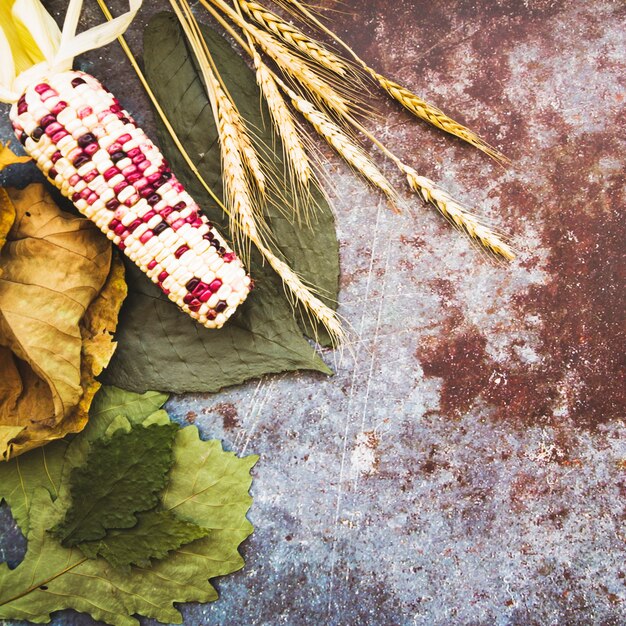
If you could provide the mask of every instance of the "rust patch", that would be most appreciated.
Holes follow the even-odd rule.
[[[225,429],[233,429],[239,426],[238,412],[234,404],[225,401],[224,403],[220,403],[212,407],[212,411],[219,413],[223,419],[223,425]]]
[[[601,133],[586,135],[575,144],[556,149],[544,159],[550,165],[546,175],[547,184],[535,194],[536,225],[542,227],[542,245],[550,251],[546,271],[550,278],[546,284],[533,286],[513,298],[512,304],[520,326],[530,315],[541,320],[539,353],[541,357],[536,364],[524,364],[514,357],[506,362],[494,362],[485,351],[487,339],[478,328],[470,324],[457,307],[448,310],[448,318],[440,327],[439,335],[419,348],[416,354],[427,376],[442,378],[441,412],[453,417],[468,412],[479,397],[494,407],[494,416],[521,424],[559,423],[565,414],[581,427],[593,427],[619,417],[626,403],[625,367],[622,347],[624,342],[624,282],[626,267],[623,251],[624,222],[619,212],[623,184],[620,175],[602,175],[601,160],[605,155],[619,152],[616,138]],[[501,188],[501,206],[529,206],[531,197],[529,189],[510,183]],[[434,289],[447,299],[451,296],[449,284],[433,284]]]

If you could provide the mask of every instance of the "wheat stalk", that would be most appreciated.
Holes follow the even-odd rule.
[[[436,106],[430,104],[404,87],[380,74],[359,57],[353,49],[335,33],[326,26],[299,0],[281,0],[277,2],[288,9],[295,8],[306,19],[333,39],[347,51],[350,55],[389,95],[417,117],[444,131],[457,137],[479,149],[495,160],[503,164],[510,162],[503,154],[482,139],[474,132],[451,118]]]
[[[345,78],[349,68],[345,62],[335,54],[324,47],[321,43],[314,40],[293,25],[287,23],[277,15],[256,2],[245,0],[238,0],[242,9],[261,26],[274,35],[323,67]]]
[[[509,245],[494,231],[482,223],[478,217],[457,201],[430,179],[421,176],[412,168],[402,163],[401,169],[406,174],[410,187],[428,203],[432,204],[448,219],[456,226],[478,242],[487,250],[510,261],[515,258],[515,254]]]

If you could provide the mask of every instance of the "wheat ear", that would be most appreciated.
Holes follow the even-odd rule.
[[[263,62],[259,54],[254,49],[253,60],[256,71],[257,81],[267,104],[273,124],[282,141],[286,160],[294,176],[304,187],[308,187],[313,175],[310,162],[296,125],[293,115],[286,104],[270,70]]]
[[[199,0],[214,15],[211,4],[218,8],[257,43],[261,48],[276,64],[282,72],[294,80],[303,87],[322,103],[338,114],[347,114],[353,107],[350,101],[335,89],[312,69],[307,60],[294,53],[284,44],[270,33],[263,30],[249,23],[238,13],[222,0]]]
[[[430,104],[404,87],[367,67],[366,69],[388,94],[405,108],[416,116],[428,122],[432,125],[444,131],[461,139],[477,148],[498,162],[503,163],[509,163],[508,159],[500,152],[482,139],[474,132],[451,118],[438,108]]]
[[[510,246],[494,231],[482,223],[478,217],[457,201],[430,179],[421,176],[412,168],[403,164],[402,169],[407,177],[410,187],[428,203],[432,204],[448,219],[456,226],[478,242],[487,250],[510,261],[514,259],[515,255]]]
[[[320,136],[324,138],[335,151],[369,182],[384,192],[391,202],[393,207],[397,210],[398,196],[391,184],[372,161],[362,148],[355,143],[344,131],[323,112],[316,108],[312,103],[300,96],[283,84],[281,85],[289,97],[294,107],[313,127]]]
[[[341,76],[346,76],[349,68],[343,60],[320,43],[311,38],[294,26],[285,22],[277,15],[256,2],[245,0],[239,0],[239,4],[246,14],[261,26],[274,35],[323,67]]]
[[[347,51],[350,55],[389,95],[417,117],[444,131],[457,137],[479,149],[498,162],[505,164],[510,161],[503,154],[483,140],[474,132],[451,118],[436,106],[430,104],[404,87],[380,74],[359,57],[353,49],[335,33],[326,26],[299,0],[281,0],[279,4],[284,5],[289,9],[293,7],[306,19],[333,39]]]

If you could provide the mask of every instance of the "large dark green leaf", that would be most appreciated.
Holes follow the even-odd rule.
[[[257,287],[237,314],[219,331],[206,330],[184,315],[132,266],[127,274],[129,292],[118,331],[118,350],[104,377],[106,382],[137,391],[157,389],[175,392],[213,391],[267,373],[306,369],[331,373],[304,338],[284,293],[282,282],[253,250],[250,269]],[[148,80],[184,145],[213,189],[221,196],[221,162],[215,126],[204,88],[177,21],[171,14],[159,14],[151,20],[144,34],[144,53]],[[317,194],[318,211],[313,229],[294,224],[268,202],[268,220],[283,255],[300,274],[332,299],[336,298],[338,285],[338,249],[332,212],[321,196]],[[274,155],[276,180],[283,176],[282,149],[265,123],[269,121],[269,113],[259,107],[260,97],[253,73],[223,38],[209,28],[202,27],[219,70],[239,108],[252,127],[262,145]],[[228,234],[227,220],[189,171],[167,132],[161,126],[159,136],[162,149],[176,172],[211,220]]]

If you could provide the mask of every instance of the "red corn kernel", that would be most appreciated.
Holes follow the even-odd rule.
[[[79,192],[75,192],[72,196],[71,198],[72,202],[76,203],[81,197],[80,193]]]
[[[110,111],[114,113],[117,113],[121,111],[122,109],[122,107],[118,104],[116,103],[110,106]]]
[[[50,88],[48,84],[44,83],[39,83],[41,84],[36,85],[34,89],[38,94],[42,94],[44,93]]]
[[[153,206],[158,203],[161,199],[160,195],[156,193],[154,193],[148,197],[147,201],[149,205]]]
[[[118,143],[113,143],[108,149],[108,153],[111,155],[117,152],[123,151],[122,150],[122,146]]]
[[[212,293],[209,289],[200,294],[198,297],[201,302],[206,302],[212,297]]]
[[[224,254],[222,258],[223,258],[224,262],[229,263],[237,259],[237,257],[235,253],[231,252],[228,252]]]
[[[204,224],[203,220],[199,218],[192,223],[192,225],[194,228],[198,228]]]
[[[147,177],[148,182],[152,184],[159,180],[161,176],[159,172],[152,174]]]
[[[133,233],[135,229],[142,224],[142,221],[139,219],[135,220],[128,226],[128,228],[129,232]]]
[[[28,107],[26,103],[25,102],[23,103],[18,104],[18,114],[20,115],[28,111]]]
[[[222,281],[219,279],[215,279],[217,280],[212,281],[209,286],[209,289],[214,293],[218,291],[222,285]]]
[[[151,164],[149,160],[145,160],[143,161],[137,165],[139,170],[143,172],[144,171],[149,168]]]
[[[120,224],[119,220],[114,218],[108,225],[109,229],[113,230]]]
[[[78,112],[78,116],[81,120],[93,113],[93,109],[91,107],[87,106],[83,108],[81,108]]]
[[[196,211],[192,211],[192,212],[186,219],[186,220],[188,223],[192,223],[194,221],[198,218],[198,214]]]
[[[129,233],[126,229],[120,236],[123,241],[130,235],[130,231]]]
[[[90,158],[86,155],[82,153],[74,159],[73,164],[76,168],[79,168],[86,163],[89,162]]]
[[[136,187],[135,183],[141,179],[141,174],[139,173],[134,173],[127,176],[127,181],[131,184],[135,185],[135,187]]]
[[[119,223],[114,229],[115,234],[120,235],[126,230],[126,227],[121,223]]]
[[[175,252],[175,256],[178,260],[185,252],[189,251],[189,247],[186,245],[181,245]]]
[[[188,293],[183,297],[183,301],[185,304],[189,304],[194,300],[194,296],[192,294]]]
[[[85,147],[84,151],[87,155],[92,156],[99,150],[99,147],[97,143],[92,143]]]
[[[90,195],[92,192],[92,190],[88,188],[84,188],[80,193],[81,198],[87,200]]]
[[[192,291],[193,295],[197,297],[201,296],[204,293],[208,290],[208,285],[205,283],[200,282]]]
[[[147,222],[151,220],[156,214],[157,213],[153,210],[149,210],[142,218],[144,222]]]
[[[139,191],[139,195],[143,198],[147,198],[152,195],[154,191],[152,187],[148,185],[145,186],[145,187],[140,190]]]
[[[120,136],[117,141],[118,143],[123,145],[124,144],[131,140],[132,138],[130,134],[125,134],[121,136]]]
[[[153,259],[153,260],[149,262],[147,266],[148,270],[151,270],[155,268],[157,264],[157,261]]]
[[[147,159],[144,155],[140,153],[139,155],[132,157],[132,162],[135,164],[139,164],[146,161]],[[130,153],[129,151],[129,155],[130,157]]]
[[[116,198],[109,200],[105,205],[106,208],[111,211],[115,211],[120,205],[119,201]]]
[[[53,167],[49,169],[48,176],[48,177],[53,180],[55,179],[58,174],[57,170]]]
[[[131,159],[137,156],[142,154],[141,149],[137,147],[130,150],[129,150],[127,154]]]
[[[178,211],[182,211],[186,206],[186,202],[182,201],[180,202],[174,206],[174,209]]]
[[[49,136],[55,135],[54,134],[59,131],[63,129],[63,126],[57,122],[52,122],[47,125],[45,129],[45,133]]]
[[[87,199],[87,202],[89,205],[93,205],[96,201],[98,198],[97,194],[94,192],[92,192]]]
[[[206,316],[208,319],[209,320],[213,320],[217,317],[217,313],[213,310],[209,310],[206,315]]]
[[[127,177],[137,172],[137,168],[133,165],[128,166],[122,170],[122,174]]]
[[[122,251],[124,251],[126,247],[124,243],[123,242],[119,242],[121,243],[117,244],[119,249]]]
[[[165,219],[166,218],[173,212],[173,208],[170,206],[166,206],[165,208],[160,211],[160,215]]]
[[[120,192],[128,186],[128,183],[124,180],[114,186],[113,190],[115,194],[115,195],[119,195]]]
[[[185,189],[183,185],[181,183],[177,182],[173,185],[173,187],[177,193],[181,193],[185,191]]]
[[[201,305],[202,304],[198,301],[194,302],[196,303],[192,302],[193,303],[189,304],[189,309],[194,312],[196,312],[200,309]]]
[[[81,179],[81,178],[78,174],[74,174],[68,181],[70,185],[74,187]]]
[[[63,129],[54,134],[51,138],[51,139],[53,143],[57,143],[64,137],[68,135],[68,132]]]
[[[185,224],[185,220],[181,219],[178,219],[172,223],[171,226],[173,230],[177,230]]]
[[[129,207],[129,208],[133,206],[139,201],[139,197],[137,194],[133,194],[124,202],[125,206]]]
[[[56,117],[53,115],[50,114],[46,115],[40,120],[39,125],[45,129],[45,128],[51,124],[56,121]]]
[[[56,116],[57,115],[67,107],[67,102],[63,101],[59,101],[51,110],[51,114],[55,115]]]
[[[167,271],[162,271],[158,276],[158,280],[159,282],[163,282],[169,275]]]
[[[98,175],[98,171],[96,169],[92,169],[94,170],[89,171],[83,178],[84,181],[88,183],[95,179]]]
[[[169,295],[170,294],[170,290],[163,288],[162,287],[162,291],[165,295]]]
[[[117,167],[113,166],[105,171],[103,174],[104,179],[108,181],[118,174],[120,173],[120,171]]]
[[[137,181],[134,186],[135,186],[137,190],[140,190],[147,186],[148,186],[148,182],[146,178],[145,178],[140,174],[139,173],[140,178]]]
[[[60,151],[56,151],[52,156],[51,159],[52,163],[56,163],[62,156],[61,152]]]
[[[154,234],[151,230],[147,230],[146,232],[141,235],[140,239],[141,243],[145,243],[152,238]]]

